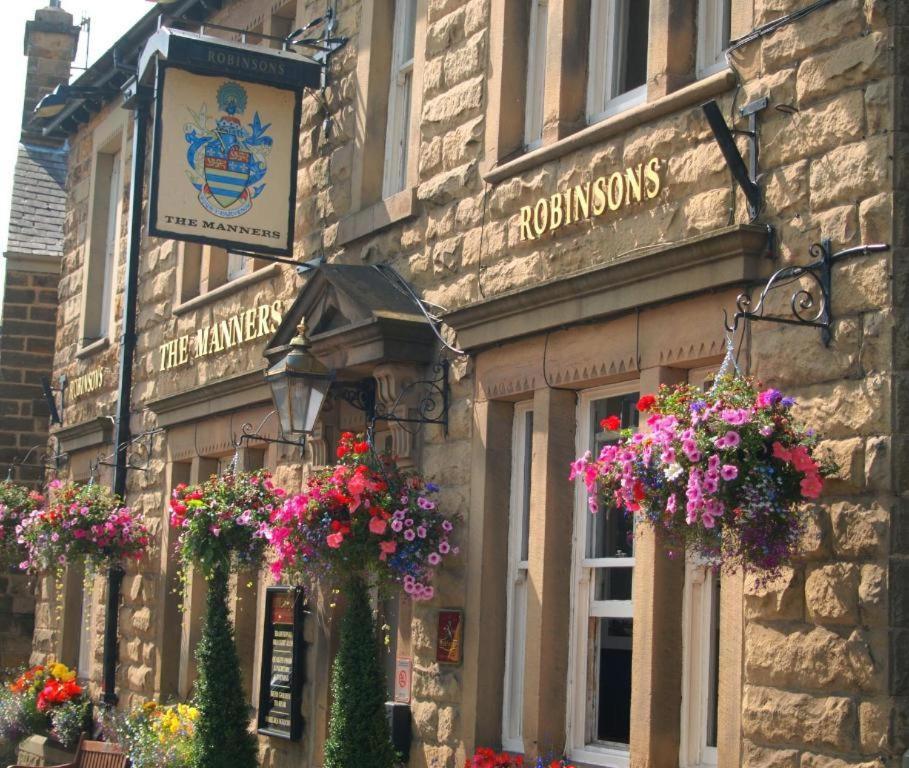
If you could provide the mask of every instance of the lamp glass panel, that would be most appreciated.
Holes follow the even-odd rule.
[[[271,387],[273,399],[280,423],[282,431],[285,435],[291,434],[291,417],[288,387],[288,378],[284,375],[277,375],[275,376],[269,376],[268,381]]]
[[[312,388],[305,419],[305,426],[308,433],[313,431],[331,384],[330,380],[326,379],[314,379],[312,383]]]

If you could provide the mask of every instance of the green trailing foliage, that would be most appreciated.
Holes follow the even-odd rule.
[[[379,656],[379,643],[366,586],[361,576],[354,576],[349,580],[347,589],[348,605],[341,623],[340,646],[332,667],[331,688],[332,700],[328,738],[324,749],[324,768],[391,768],[397,763],[397,756],[392,745],[385,710],[385,688]]]
[[[257,750],[255,738],[249,731],[249,715],[240,677],[240,665],[227,605],[228,587],[228,569],[222,565],[212,569],[208,584],[205,620],[201,638],[196,651],[198,678],[196,683],[195,702],[200,714],[196,727],[196,742],[194,746],[193,768],[257,768]]]

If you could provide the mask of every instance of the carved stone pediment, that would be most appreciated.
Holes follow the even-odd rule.
[[[376,365],[387,363],[425,364],[433,359],[435,337],[427,320],[412,298],[396,286],[380,271],[372,266],[323,264],[311,272],[305,285],[283,319],[265,354],[269,358],[281,352],[296,334],[301,321],[305,320],[311,352],[327,367],[337,372],[339,378],[371,376]]]

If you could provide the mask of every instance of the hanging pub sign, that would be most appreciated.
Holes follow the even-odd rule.
[[[149,231],[153,236],[215,245],[235,251],[290,256],[292,249],[302,88],[319,85],[320,64],[298,54],[165,29],[150,39],[142,58],[140,72],[156,60],[155,123],[150,190]]]
[[[304,649],[303,630],[303,621],[305,613],[302,590],[286,586],[274,586],[266,589],[265,611],[257,729],[258,733],[298,741],[302,734],[301,698],[302,694]]]

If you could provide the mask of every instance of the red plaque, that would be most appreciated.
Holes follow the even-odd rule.
[[[460,664],[462,657],[463,631],[463,612],[459,610],[440,610],[438,614],[437,645],[437,661],[446,664]]]

